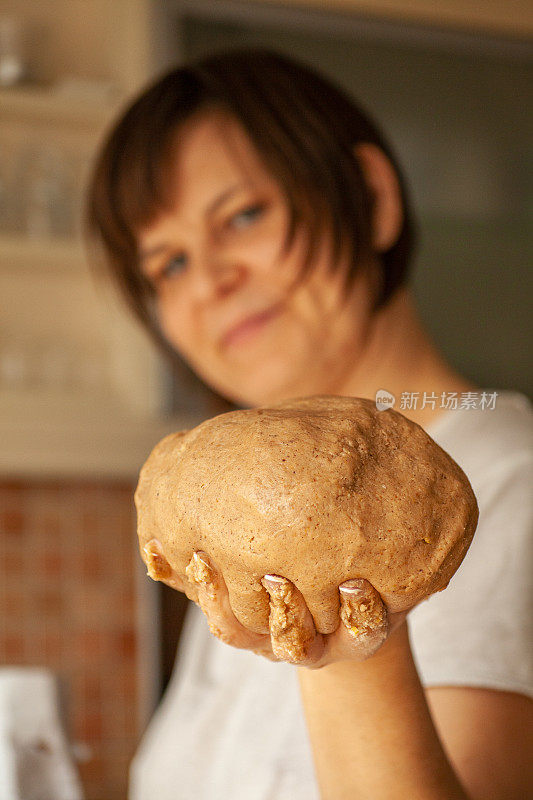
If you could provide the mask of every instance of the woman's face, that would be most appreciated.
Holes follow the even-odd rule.
[[[188,123],[180,132],[179,145],[169,169],[174,201],[172,208],[159,214],[139,235],[142,269],[155,288],[159,321],[165,336],[202,379],[227,398],[243,405],[261,405],[303,395],[338,392],[356,362],[364,341],[370,317],[371,299],[367,275],[358,278],[347,302],[341,306],[343,268],[332,275],[328,271],[330,260],[327,242],[323,242],[310,276],[294,288],[293,283],[304,259],[304,240],[299,234],[288,253],[281,252],[289,220],[288,206],[277,183],[265,169],[241,125],[221,113],[213,112]]]

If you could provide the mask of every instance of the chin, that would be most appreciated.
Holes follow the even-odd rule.
[[[262,370],[250,373],[240,378],[236,377],[231,381],[217,384],[210,382],[218,392],[231,401],[237,404],[249,407],[267,406],[286,401],[293,398],[319,393],[323,390],[316,385],[310,374],[309,366],[297,371],[292,363],[286,365],[284,369],[280,369],[280,365],[276,364],[276,369],[264,366]]]
[[[215,390],[229,401],[238,405],[251,408],[253,407],[268,406],[284,400],[289,399],[292,395],[286,391],[281,387],[271,387],[249,386],[238,384],[238,392],[235,383],[231,389],[228,386],[209,383]]]

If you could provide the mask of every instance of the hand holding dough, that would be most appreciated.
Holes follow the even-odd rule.
[[[195,554],[204,554],[205,569],[214,571],[227,594],[227,607],[248,636],[257,634],[258,649],[271,628],[275,607],[263,581],[265,574],[284,577],[303,601],[317,634],[332,634],[339,627],[339,585],[354,579],[370,582],[390,613],[405,612],[430,594],[445,588],[467,551],[477,523],[477,503],[467,478],[455,462],[416,424],[391,409],[379,412],[371,400],[343,397],[314,396],[264,408],[234,411],[206,421],[192,430],[169,435],[156,446],[142,469],[136,495],[140,549],[151,575],[182,591],[196,602],[208,603],[209,583]]]

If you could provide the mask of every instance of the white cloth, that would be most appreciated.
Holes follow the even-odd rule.
[[[414,609],[409,616],[412,649],[423,685],[465,685],[516,691],[533,697],[533,409],[526,397],[513,393],[504,393],[498,398],[495,410],[451,412],[437,421],[429,433],[461,466],[469,478],[477,498],[480,512],[477,530],[465,559],[445,590],[432,596]]]
[[[412,647],[423,685],[479,686],[520,692],[533,697],[532,575],[533,557],[533,409],[526,397],[515,392],[498,392],[495,410],[462,409],[445,411],[427,431],[459,464],[469,477],[480,506],[479,526],[468,554],[447,589],[419,605],[408,615]],[[132,763],[129,800],[320,800],[303,712],[295,668],[285,663],[272,663],[249,652],[233,649],[211,636],[202,613],[196,606],[190,605],[172,680]]]
[[[0,800],[81,800],[83,796],[81,784],[74,766],[60,718],[58,691],[55,678],[49,671],[38,667],[2,667],[0,671]]]

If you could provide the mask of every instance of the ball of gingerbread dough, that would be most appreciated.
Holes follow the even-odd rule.
[[[339,584],[351,578],[365,578],[373,584],[390,611],[406,610],[436,591],[444,589],[466,553],[477,525],[478,511],[475,497],[465,473],[419,426],[391,408],[380,412],[371,400],[345,397],[313,396],[262,408],[233,411],[208,420],[191,430],[167,435],[153,450],[141,472],[135,496],[141,554],[149,564],[150,574],[198,599],[195,585],[187,580],[185,571],[195,551],[204,551],[227,584],[231,606],[237,618],[253,632],[268,633],[269,600],[260,580],[266,573],[282,576],[293,582],[303,594],[319,632],[332,633],[339,621]],[[151,540],[160,542],[161,555],[147,559]]]

